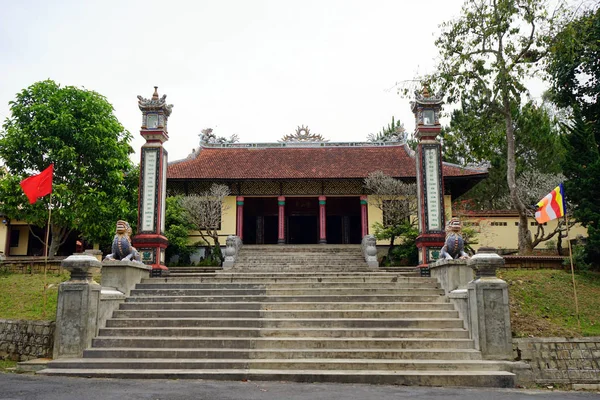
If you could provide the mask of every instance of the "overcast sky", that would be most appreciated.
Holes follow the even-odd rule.
[[[242,142],[274,142],[303,124],[331,141],[363,141],[369,133],[376,133],[395,116],[412,132],[415,123],[408,101],[397,94],[395,84],[433,71],[437,54],[434,42],[440,23],[459,15],[462,0],[407,1],[403,0],[324,0],[316,1],[260,0],[181,1],[85,0],[61,1],[0,0],[0,119],[9,117],[9,103],[19,91],[35,82],[50,78],[63,85],[72,85],[100,92],[114,107],[117,118],[134,136],[135,161],[139,162],[141,116],[136,96],[151,97],[155,84],[174,106],[169,122],[170,139],[165,145],[171,161],[185,157],[198,145],[200,129],[211,127],[218,136],[238,134]]]

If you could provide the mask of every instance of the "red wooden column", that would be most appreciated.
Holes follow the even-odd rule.
[[[278,202],[278,244],[285,244],[285,196],[280,196],[277,198]]]
[[[236,199],[236,205],[237,209],[236,216],[236,234],[243,242],[243,217],[244,197],[242,196],[237,196]]]
[[[361,210],[361,237],[365,237],[368,233],[368,215],[367,206],[368,204],[366,195],[364,195],[360,197]]]
[[[326,196],[319,196],[318,200],[319,200],[319,244],[327,244],[326,235]]]

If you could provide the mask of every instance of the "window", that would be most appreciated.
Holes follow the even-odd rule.
[[[18,229],[12,229],[10,235],[10,247],[19,247],[20,230]]]
[[[492,223],[491,221],[491,226],[506,226],[508,225],[507,222],[503,222],[493,221]]]

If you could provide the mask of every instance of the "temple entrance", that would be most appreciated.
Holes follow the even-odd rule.
[[[360,244],[362,239],[361,236],[361,220],[360,197],[327,197],[326,208],[326,235],[328,244]]]
[[[286,243],[293,244],[314,244],[318,243],[319,231],[318,221],[319,211],[318,197],[288,197],[286,200]]]
[[[244,206],[243,231],[243,240],[245,244],[277,244],[278,216],[278,211],[277,198],[271,197],[246,197]]]

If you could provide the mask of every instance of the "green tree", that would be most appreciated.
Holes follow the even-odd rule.
[[[389,176],[380,171],[376,171],[369,174],[364,181],[365,190],[374,195],[371,203],[382,212],[382,222],[376,222],[373,226],[376,238],[380,240],[390,240],[390,247],[388,253],[389,260],[393,262],[401,258],[407,259],[411,264],[418,255],[415,240],[418,234],[414,217],[417,211],[416,191],[416,183],[407,183]],[[395,240],[398,238],[402,239],[398,249]]]
[[[442,24],[442,32],[436,43],[441,55],[437,74],[429,78],[430,83],[438,86],[447,96],[447,101],[476,105],[472,111],[480,118],[503,122],[504,143],[502,147],[506,156],[506,179],[511,202],[519,215],[518,247],[521,254],[532,251],[532,241],[527,222],[527,205],[518,197],[517,176],[517,144],[515,126],[514,110],[519,108],[526,93],[525,80],[532,75],[533,70],[542,57],[546,47],[548,35],[541,27],[553,27],[553,22],[547,18],[545,2],[537,0],[467,0],[463,6],[461,18]]]
[[[600,54],[600,9],[596,2],[595,9],[587,9],[567,24],[556,36],[550,49],[547,66],[550,76],[552,98],[558,106],[572,112],[573,120],[570,125],[566,125],[564,142],[566,149],[566,156],[562,167],[567,180],[565,184],[566,196],[573,205],[573,216],[588,228],[588,239],[586,249],[588,260],[598,266],[600,257],[600,206],[598,200],[600,196],[598,181],[600,174],[600,158],[598,148],[600,141]]]
[[[577,113],[572,126],[566,128],[567,134],[564,139],[568,155],[563,163],[564,174],[567,178],[565,185],[565,191],[573,208],[573,216],[588,229],[588,238],[586,246],[587,260],[596,265],[600,265],[600,206],[597,201],[600,197],[600,187],[599,183],[600,171],[600,154],[594,133],[593,124],[585,122],[582,116]]]
[[[34,84],[18,93],[15,100],[10,102],[11,116],[6,119],[0,137],[0,157],[4,162],[6,173],[0,181],[0,190],[3,212],[11,218],[22,220],[34,225],[43,226],[47,223],[48,207],[52,207],[50,256],[55,255],[60,246],[72,230],[79,231],[86,240],[97,242],[108,241],[114,233],[114,224],[117,219],[134,218],[137,201],[137,182],[139,175],[133,178],[131,171],[135,171],[129,157],[133,150],[129,144],[131,137],[113,114],[113,108],[104,97],[96,92],[71,86],[62,87],[51,80],[45,80]],[[53,192],[51,198],[47,197],[33,205],[29,204],[19,185],[22,179],[46,168],[50,163],[54,163]],[[125,184],[128,179],[136,184]]]
[[[169,242],[166,252],[167,261],[175,255],[179,255],[179,264],[189,265],[190,261],[191,250],[188,244],[189,231],[193,229],[193,225],[185,218],[185,211],[181,204],[181,196],[166,197],[165,235]]]

